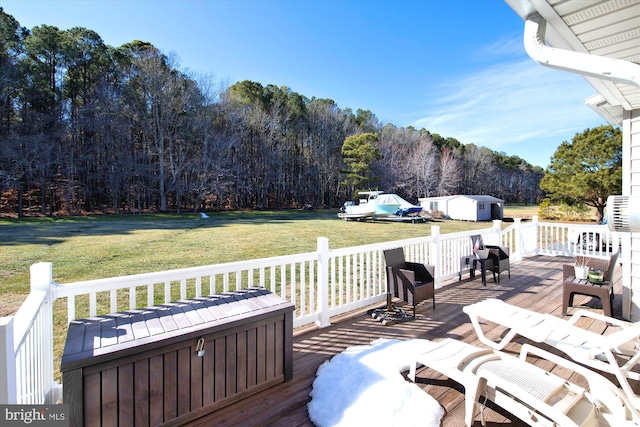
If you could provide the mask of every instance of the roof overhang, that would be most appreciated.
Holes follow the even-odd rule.
[[[533,16],[540,16],[546,27],[543,43],[557,49],[589,55],[599,58],[607,58],[630,63],[622,65],[640,64],[640,0],[605,0],[586,2],[582,0],[504,0],[525,21]],[[625,110],[640,110],[640,88],[629,82],[612,81],[604,76],[598,77],[577,68],[570,71],[582,74],[598,93],[584,102],[611,124],[617,126],[621,126]]]

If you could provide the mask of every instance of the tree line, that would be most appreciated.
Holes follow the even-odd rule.
[[[28,30],[0,8],[0,215],[46,215],[97,212],[126,213],[258,208],[339,207],[359,189],[349,178],[342,147],[350,136],[373,133],[379,156],[371,160],[369,186],[396,193],[415,203],[418,197],[454,194],[489,194],[513,202],[539,202],[543,195],[539,186],[544,171],[520,158],[441,136],[423,129],[404,128],[379,121],[371,111],[341,108],[331,99],[308,98],[286,87],[247,81],[225,86],[210,75],[196,75],[181,71],[176,57],[164,54],[149,42],[133,41],[118,47],[107,46],[95,31],[79,27],[63,30],[45,24]]]

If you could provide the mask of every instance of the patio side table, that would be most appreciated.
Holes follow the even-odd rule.
[[[496,277],[494,269],[494,263],[492,258],[478,258],[477,261],[480,267],[482,284],[484,286],[486,286],[486,270],[493,272],[494,284],[496,281]]]
[[[476,260],[477,262],[477,256],[473,255],[466,255],[461,257],[459,275],[459,281],[463,280],[462,279],[462,275],[464,270],[469,270],[470,274],[470,278],[475,278],[475,270],[477,265]]]
[[[579,279],[575,277],[569,277],[563,280],[563,303],[562,314],[566,316],[568,307],[573,307],[573,299],[575,295],[584,295],[598,298],[601,300],[604,313],[606,316],[613,317],[613,290],[612,283],[608,281],[600,283],[594,283],[587,279]]]
[[[466,255],[461,258],[461,264],[459,274],[459,282],[462,278],[462,274],[464,270],[469,269],[471,278],[475,278],[475,269],[479,267],[481,274],[482,285],[486,287],[486,270],[494,271],[494,264],[492,258],[480,258],[475,255]],[[494,282],[496,281],[495,272],[494,273]]]

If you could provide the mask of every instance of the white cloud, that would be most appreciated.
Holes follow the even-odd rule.
[[[433,100],[423,117],[412,124],[416,129],[424,128],[445,137],[452,137],[464,144],[473,144],[519,156],[533,164],[545,167],[561,142],[572,139],[575,134],[605,122],[582,102],[596,91],[581,76],[546,68],[528,59],[519,61],[499,63],[472,75],[463,76],[457,80],[451,79],[426,94],[427,99]]]

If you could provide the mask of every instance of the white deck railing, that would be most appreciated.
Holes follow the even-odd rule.
[[[58,401],[60,387],[54,381],[53,337],[55,324],[66,324],[75,319],[151,306],[254,286],[262,286],[295,304],[294,328],[314,323],[321,327],[329,326],[331,317],[384,301],[386,297],[386,280],[384,266],[383,249],[403,246],[407,260],[435,266],[436,287],[459,274],[461,257],[471,253],[471,235],[482,234],[484,243],[509,246],[512,261],[517,261],[528,255],[538,254],[567,256],[573,253],[584,253],[594,256],[604,256],[612,250],[617,250],[617,245],[610,245],[605,250],[587,245],[596,234],[602,242],[618,241],[617,235],[599,227],[581,227],[576,231],[572,224],[542,223],[536,219],[524,224],[518,219],[503,231],[501,221],[494,221],[492,228],[442,235],[438,226],[431,227],[431,236],[331,250],[327,238],[318,238],[317,251],[308,253],[135,275],[62,284],[54,283],[51,263],[38,263],[31,266],[31,293],[15,316],[0,318],[0,378],[6,378],[0,385],[0,403],[37,404]],[[66,299],[66,319],[53,319],[59,315],[53,309],[54,301]],[[56,330],[55,334],[66,334],[66,330]]]

